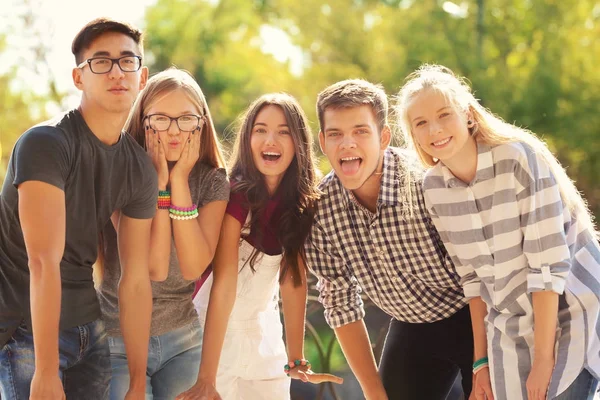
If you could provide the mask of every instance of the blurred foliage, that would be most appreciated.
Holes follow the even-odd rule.
[[[174,65],[188,70],[195,76],[206,95],[217,127],[226,145],[232,142],[237,117],[254,98],[266,92],[285,91],[297,97],[307,112],[314,131],[318,131],[314,102],[318,91],[337,80],[358,77],[383,84],[391,96],[397,92],[407,74],[424,62],[444,64],[469,79],[482,103],[506,120],[531,129],[547,141],[589,201],[597,216],[600,211],[600,141],[596,139],[600,124],[600,75],[597,64],[600,47],[600,2],[592,0],[469,0],[459,3],[437,0],[303,0],[158,0],[145,13],[146,50],[152,73]],[[15,93],[10,90],[13,73],[1,75],[0,143],[3,166],[17,136],[44,115],[31,112],[32,104],[40,104],[30,93]],[[279,50],[290,51],[290,42],[298,56],[296,61],[280,61],[272,54]],[[50,80],[46,102],[61,103]],[[43,63],[43,46],[38,46],[36,59]],[[266,42],[272,43],[270,53],[264,51]],[[30,25],[31,13],[21,17]],[[328,169],[328,162],[320,162],[323,168]]]

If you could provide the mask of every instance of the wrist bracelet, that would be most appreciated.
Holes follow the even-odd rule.
[[[479,359],[473,363],[473,374],[475,374],[484,368],[489,367],[489,360],[487,356],[486,356]]]
[[[289,361],[287,364],[284,365],[284,371],[288,377],[291,370],[299,366],[307,366],[308,369],[311,369],[311,365],[309,361],[305,359],[297,359],[293,361]]]

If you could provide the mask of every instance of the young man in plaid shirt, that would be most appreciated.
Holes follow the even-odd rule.
[[[388,102],[385,92],[381,87],[362,80],[340,81],[324,90],[318,95],[317,108],[320,126],[319,142],[333,169],[320,184],[322,195],[311,234],[305,246],[309,268],[319,277],[318,287],[327,322],[334,330],[344,353],[368,400],[393,399],[446,399],[460,370],[462,374],[462,386],[467,398],[471,390],[473,353],[473,343],[469,310],[456,272],[424,205],[421,186],[422,171],[407,151],[390,147],[391,133],[387,121]],[[365,293],[376,305],[392,317],[378,372],[367,331],[363,319],[365,313],[360,293]]]

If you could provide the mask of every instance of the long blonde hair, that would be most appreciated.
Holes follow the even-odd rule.
[[[134,104],[127,121],[124,130],[133,136],[141,146],[145,148],[145,139],[144,120],[147,110],[159,99],[176,90],[182,90],[189,99],[204,116],[204,124],[202,125],[199,162],[205,163],[213,167],[226,167],[222,151],[205,97],[199,85],[187,71],[173,67],[156,74],[149,79],[146,86],[141,92]]]
[[[556,158],[550,151],[545,143],[530,131],[506,122],[481,105],[474,96],[470,87],[464,78],[457,77],[452,71],[444,66],[425,64],[408,76],[404,85],[400,90],[396,100],[396,107],[395,111],[397,123],[407,144],[413,147],[422,163],[426,166],[432,167],[439,162],[421,149],[416,143],[408,116],[408,107],[410,103],[418,94],[427,89],[432,89],[440,93],[458,109],[471,114],[474,127],[469,130],[476,140],[491,145],[496,145],[517,142],[522,142],[529,146],[545,160],[548,165],[558,184],[562,199],[573,216],[598,237],[598,233],[595,229],[593,218],[585,201],[564,169]]]

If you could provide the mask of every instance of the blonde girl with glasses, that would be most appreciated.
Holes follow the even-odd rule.
[[[161,282],[152,282],[153,305],[145,389],[146,397],[156,400],[171,400],[195,384],[200,363],[202,332],[192,301],[194,282],[205,270],[213,258],[229,194],[229,185],[218,140],[205,97],[193,77],[183,70],[172,68],[152,76],[134,104],[125,129],[148,151],[158,175],[157,211],[152,223],[150,262],[161,274]],[[115,232],[119,217],[117,212],[103,230],[102,251],[103,259],[103,276],[98,291],[101,307],[109,338],[113,376],[110,391],[112,400],[123,400],[129,382],[128,365],[118,319],[117,285],[121,274]]]

